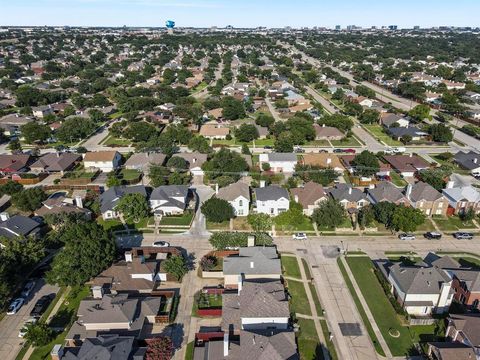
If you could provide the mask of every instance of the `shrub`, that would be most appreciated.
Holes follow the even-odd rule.
[[[227,248],[234,248],[243,247],[247,246],[248,235],[255,235],[255,244],[269,246],[273,244],[273,240],[269,235],[262,233],[252,234],[248,233],[226,232],[219,232],[212,235],[209,240],[210,244],[217,250],[223,250]]]
[[[211,271],[215,268],[218,263],[218,261],[216,257],[214,256],[205,256],[201,259],[200,263],[201,269],[204,271]]]

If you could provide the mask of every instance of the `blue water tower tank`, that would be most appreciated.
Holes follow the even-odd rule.
[[[173,29],[175,26],[175,22],[171,20],[167,20],[166,23],[166,27],[169,29]]]

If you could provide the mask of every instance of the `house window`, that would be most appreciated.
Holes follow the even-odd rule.
[[[442,214],[442,210],[441,209],[437,209],[436,211],[436,215],[441,215]]]
[[[270,210],[270,214],[272,214],[273,216],[274,212],[274,208],[271,208]]]
[[[441,201],[439,204],[438,202],[438,207],[441,208],[443,207],[443,203]]]
[[[243,200],[239,200],[239,206],[243,206]]]
[[[237,211],[237,215],[239,216],[243,216],[244,214],[242,209],[241,209]]]

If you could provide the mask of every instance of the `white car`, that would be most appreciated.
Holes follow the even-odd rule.
[[[170,244],[168,242],[162,241],[156,241],[151,245],[154,247],[170,247]]]
[[[7,315],[13,315],[17,313],[18,311],[23,305],[25,301],[24,298],[17,298],[10,304],[7,311]]]
[[[400,234],[399,237],[400,240],[415,240],[415,235],[406,233],[402,233],[404,234]]]
[[[399,154],[402,153],[406,152],[406,148],[404,147],[397,147],[393,149],[395,153]]]
[[[21,338],[23,338],[25,335],[27,331],[28,327],[30,324],[34,324],[37,322],[37,318],[31,318],[27,320],[24,325],[19,331],[18,337]]]
[[[292,236],[293,240],[307,240],[307,235],[304,233],[296,233]]]

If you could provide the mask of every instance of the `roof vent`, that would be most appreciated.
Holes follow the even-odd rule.
[[[250,268],[253,269],[254,267],[254,263],[252,260],[250,263]]]

